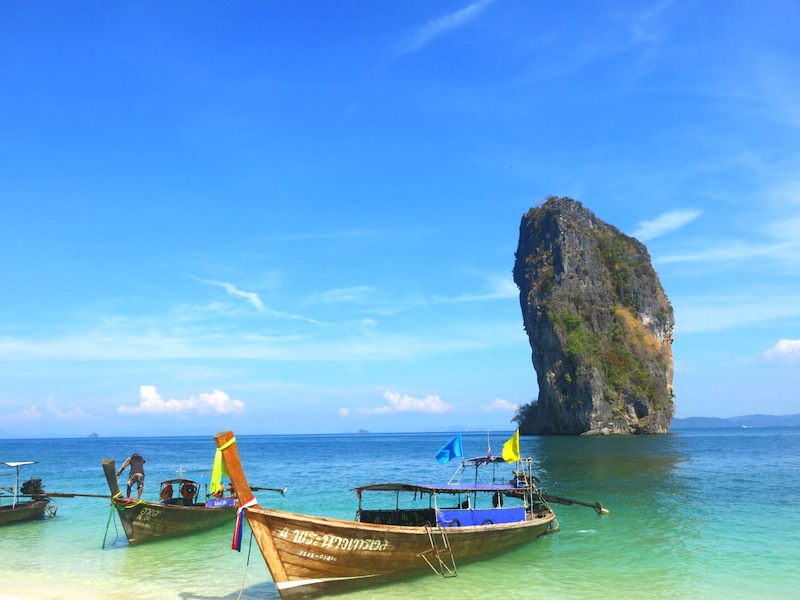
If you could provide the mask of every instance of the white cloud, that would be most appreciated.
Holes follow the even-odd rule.
[[[765,293],[761,295],[744,295],[712,296],[692,298],[677,297],[672,300],[676,319],[675,331],[679,334],[735,330],[755,324],[800,317],[800,295],[777,295]]]
[[[787,339],[780,339],[773,348],[765,352],[764,356],[768,361],[775,362],[800,363],[800,339],[793,340]]]
[[[374,414],[378,415],[383,414],[388,414],[392,412],[392,408],[388,406],[383,406],[385,407],[364,408],[356,410],[361,414]]]
[[[519,289],[510,276],[491,275],[486,278],[489,288],[485,293],[479,294],[463,294],[459,296],[451,297],[446,297],[434,296],[433,301],[441,303],[448,302],[466,302],[505,299],[519,298]]]
[[[221,287],[225,289],[229,294],[235,297],[243,298],[260,312],[277,318],[299,320],[321,325],[325,325],[322,322],[299,315],[282,312],[267,307],[256,293],[242,291],[238,289],[233,285],[229,283],[203,279],[192,276],[190,277],[200,282]]]
[[[387,390],[383,395],[388,402],[387,406],[377,407],[357,410],[363,414],[388,414],[396,412],[412,412],[435,413],[442,413],[452,410],[453,406],[445,402],[437,395],[426,396],[420,399],[404,394],[394,392]]]
[[[652,220],[639,222],[633,236],[642,241],[648,241],[685,226],[699,217],[703,212],[698,209],[687,209],[683,210],[677,210],[664,213]]]
[[[488,412],[495,411],[505,411],[514,412],[518,409],[518,405],[510,402],[503,399],[497,398],[483,409]]]
[[[788,266],[796,268],[800,263],[800,237],[796,234],[800,226],[800,181],[790,179],[775,185],[763,193],[767,203],[754,200],[755,212],[740,216],[739,223],[744,223],[745,232],[740,239],[734,238],[723,240],[704,239],[698,241],[697,250],[678,251],[658,257],[658,264],[681,263],[751,263],[756,261],[761,265],[767,265],[765,259],[782,268]],[[656,221],[639,223],[640,227],[649,223],[655,223]],[[794,162],[791,167],[796,170],[797,166]],[[780,174],[772,177],[779,178]]]
[[[338,413],[340,417],[346,418],[349,414],[349,409],[345,407],[343,407],[339,409]]]
[[[35,420],[49,418],[59,420],[86,419],[92,415],[81,407],[73,406],[63,409],[56,404],[54,395],[49,395],[46,400],[43,409],[36,404],[31,405],[29,408],[19,411],[8,416],[9,419],[30,420]]]
[[[352,302],[363,302],[374,289],[369,286],[355,286],[328,290],[320,295],[322,302],[329,303]]]
[[[493,0],[479,0],[464,8],[447,15],[431,20],[424,25],[411,37],[397,48],[396,55],[402,55],[416,51],[442,35],[463,25],[480,14],[485,8],[495,1]]]
[[[29,408],[21,410],[8,416],[9,419],[32,420],[39,419],[43,416],[37,405],[33,404]]]
[[[67,409],[62,409],[56,405],[53,394],[47,397],[46,406],[47,415],[60,420],[82,419],[91,417],[91,415],[81,407],[76,406],[72,406]]]
[[[235,297],[243,298],[258,310],[260,311],[264,311],[267,309],[257,293],[251,292],[247,292],[239,290],[233,285],[229,283],[202,279],[196,277],[192,277],[200,282],[221,287],[225,289],[227,293]]]
[[[432,395],[419,399],[403,394],[392,392],[388,390],[384,394],[384,398],[389,402],[392,409],[398,412],[414,412],[441,413],[451,410],[452,406],[446,403],[437,395]]]
[[[180,328],[175,327],[175,318],[165,318],[163,322],[152,319],[131,319],[123,323],[102,323],[95,329],[48,339],[31,339],[0,337],[0,360],[14,361],[27,360],[93,360],[104,361],[127,360],[162,360],[216,358],[228,360],[248,360],[352,363],[358,361],[406,360],[481,349],[508,343],[509,338],[516,341],[522,330],[515,321],[487,326],[485,320],[442,334],[444,324],[421,331],[410,329],[386,333],[375,331],[376,321],[367,318],[353,323],[359,327],[330,327],[322,334],[291,329],[260,331],[230,329],[214,330],[196,326],[192,322]]]
[[[680,254],[666,255],[658,259],[658,263],[666,264],[673,263],[711,263],[731,262],[773,257],[778,258],[784,253],[780,245],[755,244],[738,241],[732,241],[707,247],[699,251]]]
[[[117,412],[125,414],[201,414],[208,413],[229,414],[243,411],[245,406],[243,401],[232,399],[225,393],[219,390],[215,390],[210,393],[203,393],[196,397],[181,400],[175,399],[163,400],[154,386],[140,386],[140,403],[136,406],[121,405],[117,408]]]

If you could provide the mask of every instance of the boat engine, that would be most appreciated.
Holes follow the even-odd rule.
[[[45,497],[44,487],[40,478],[31,478],[23,483],[20,490],[23,495],[32,497],[34,499],[40,499]]]

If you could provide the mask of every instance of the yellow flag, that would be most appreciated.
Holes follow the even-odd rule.
[[[519,430],[517,429],[512,437],[508,441],[504,443],[502,451],[502,457],[505,462],[511,463],[520,460],[519,442]]]

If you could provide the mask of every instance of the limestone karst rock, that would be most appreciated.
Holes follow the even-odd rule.
[[[541,206],[531,209],[522,219],[513,277],[519,288],[524,325],[530,341],[539,390],[538,400],[520,408],[516,417],[522,434],[612,434],[667,433],[674,410],[672,381],[673,375],[672,345],[674,322],[673,311],[654,270],[646,246],[599,219],[574,199],[550,197]]]

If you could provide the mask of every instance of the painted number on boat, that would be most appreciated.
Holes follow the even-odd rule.
[[[143,508],[137,518],[138,521],[148,521],[158,516],[161,511],[148,508]]]
[[[317,533],[312,531],[295,529],[291,531],[287,528],[282,529],[276,534],[283,539],[290,539],[295,543],[302,544],[323,549],[332,549],[348,551],[362,551],[381,552],[385,551],[388,546],[388,540],[355,538],[335,536]]]

